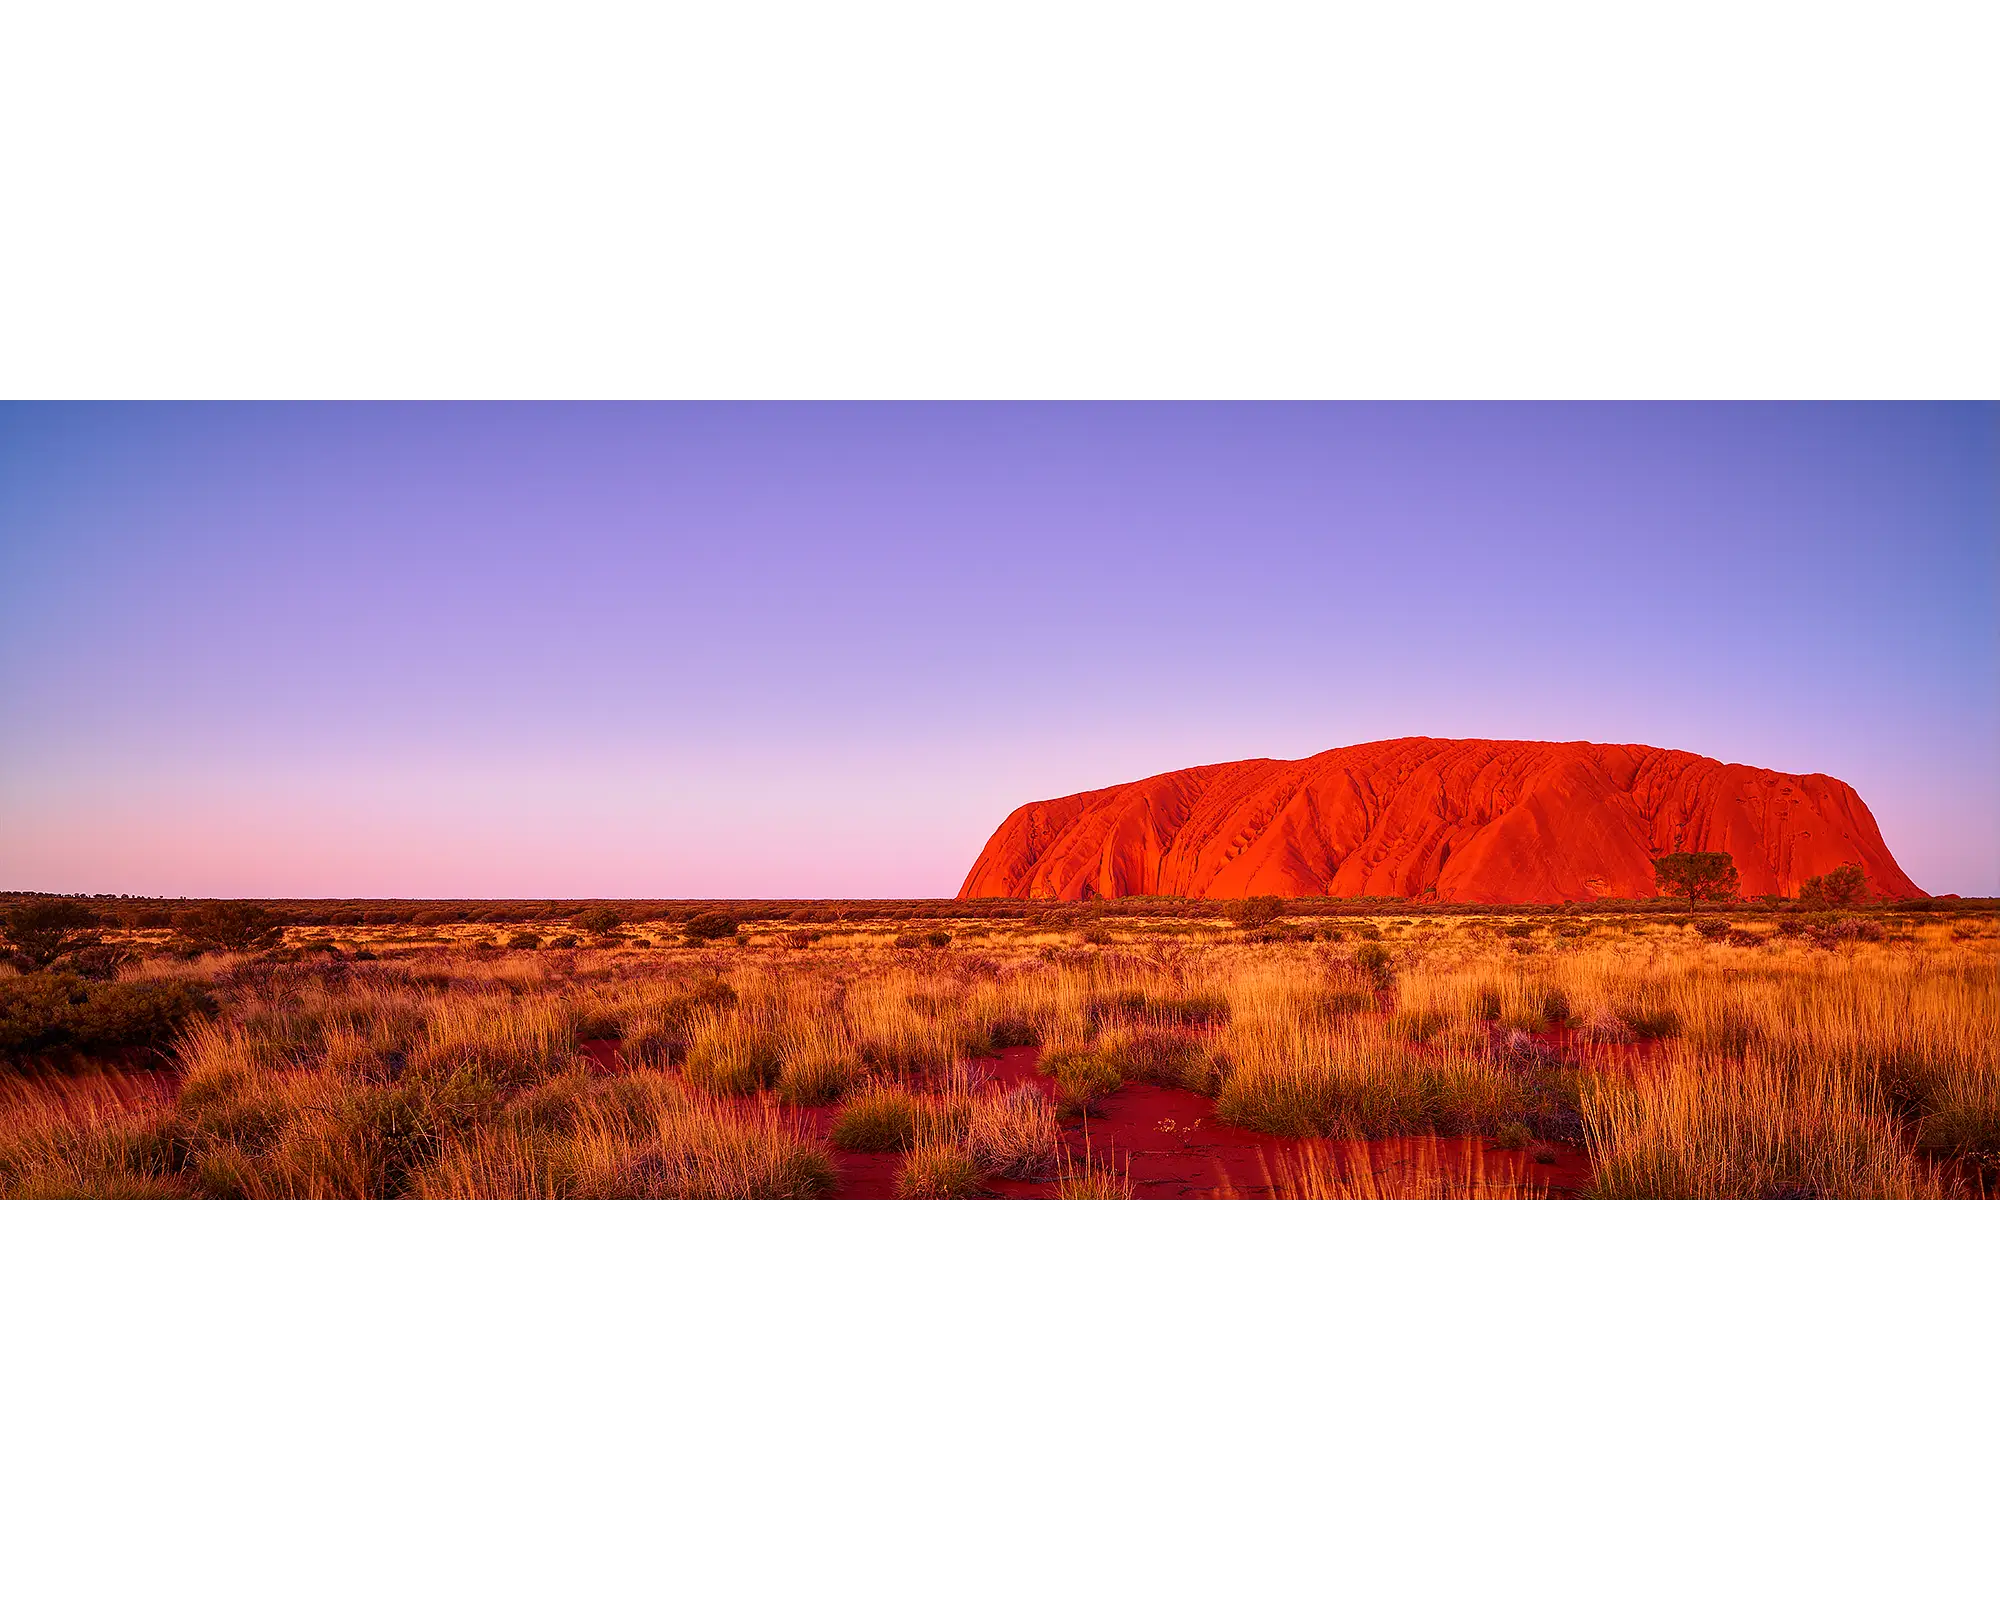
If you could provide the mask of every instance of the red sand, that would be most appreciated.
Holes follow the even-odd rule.
[[[1229,899],[1254,895],[1417,898],[1471,904],[1532,904],[1653,896],[1652,858],[1669,850],[1726,851],[1734,857],[1743,895],[1795,894],[1806,878],[1852,862],[1862,866],[1872,891],[1895,899],[1922,895],[1892,857],[1869,810],[1850,786],[1826,775],[1792,775],[1639,745],[1408,738],[1332,750],[1298,761],[1254,760],[1185,769],[1118,786],[1021,806],[997,828],[965,880],[958,898],[1015,897],[1075,900],[1149,894]]]
[[[1189,1091],[1130,1082],[1102,1102],[1099,1110],[1064,1129],[1072,1160],[1083,1161],[1087,1143],[1090,1156],[1129,1174],[1139,1199],[1269,1198],[1280,1155],[1297,1152],[1303,1142],[1226,1126],[1214,1119],[1212,1101]],[[1540,1163],[1524,1152],[1500,1151],[1485,1140],[1444,1140],[1438,1148],[1445,1165],[1470,1165],[1475,1151],[1482,1152],[1486,1177],[1496,1185],[1545,1184],[1555,1198],[1574,1195],[1588,1185],[1589,1165],[1581,1151],[1551,1146],[1552,1162]],[[841,1172],[840,1198],[892,1198],[898,1156],[833,1152]],[[1039,1050],[1023,1046],[973,1064],[999,1089],[1027,1081],[1053,1097],[1053,1082],[1036,1071]],[[1406,1158],[1407,1141],[1317,1141],[1332,1150],[1377,1164]],[[1055,1184],[1000,1179],[989,1182],[993,1192],[1005,1198],[1051,1198]],[[831,1107],[812,1114],[814,1131],[823,1135],[834,1115]]]

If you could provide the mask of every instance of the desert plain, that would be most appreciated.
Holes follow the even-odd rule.
[[[1775,898],[1692,909],[1663,901],[1505,908],[1319,899],[837,902],[196,902],[18,897],[3,910],[74,924],[44,968],[0,977],[0,1195],[25,1198],[1977,1198],[2000,1190],[2000,906],[1923,899],[1808,911]]]

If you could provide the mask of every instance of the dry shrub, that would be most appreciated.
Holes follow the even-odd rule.
[[[1625,1022],[1608,1009],[1597,1008],[1580,1022],[1576,1030],[1579,1037],[1589,1043],[1613,1045],[1628,1045],[1638,1037]]]
[[[1120,1022],[1139,1023],[1155,1029],[1180,1029],[1216,1026],[1228,1020],[1231,1008],[1227,995],[1211,991],[1186,992],[1171,987],[1119,989],[1092,997],[1086,1008],[1092,1021],[1102,1024]]]

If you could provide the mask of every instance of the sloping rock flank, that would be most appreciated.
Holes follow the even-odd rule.
[[[1000,825],[968,874],[958,898],[1014,897],[1071,901],[1149,893],[1230,900],[1250,896],[1389,896],[1475,904],[1525,904],[1652,896],[1652,857],[1673,850],[1728,851],[1736,862],[1743,895],[1794,894],[1805,879],[1851,862],[1863,866],[1871,893],[1899,899],[1923,894],[1893,859],[1869,810],[1851,786],[1829,776],[1782,773],[1639,745],[1407,738],[1337,749],[1295,761],[1258,759],[1185,769],[1114,787],[1021,806]]]

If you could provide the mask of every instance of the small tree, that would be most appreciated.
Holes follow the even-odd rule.
[[[608,936],[623,924],[624,918],[620,912],[609,906],[599,906],[584,910],[572,918],[572,925],[581,931],[598,936]]]
[[[1686,896],[1691,913],[1699,900],[1727,900],[1736,898],[1739,891],[1738,875],[1731,855],[1726,852],[1673,852],[1654,859],[1652,863],[1659,893]]]
[[[1379,988],[1385,986],[1395,963],[1388,949],[1374,940],[1366,940],[1357,947],[1352,958],[1354,964],[1362,970],[1373,984]]]
[[[182,915],[177,925],[192,943],[211,949],[242,951],[265,949],[276,945],[282,938],[285,925],[282,919],[261,904],[244,901],[220,901],[201,906]]]
[[[1801,907],[1807,909],[1844,909],[1858,904],[1866,895],[1866,880],[1864,871],[1859,865],[1846,864],[1826,874],[1809,877],[1801,887],[1799,897]]]
[[[734,936],[739,929],[739,920],[727,911],[710,911],[696,914],[688,919],[683,926],[683,932],[688,939],[695,942]]]
[[[6,910],[4,918],[8,957],[29,972],[48,968],[63,957],[75,955],[98,946],[97,917],[92,909],[72,899],[33,899],[14,902]]]
[[[1241,903],[1234,918],[1238,925],[1247,928],[1261,927],[1273,922],[1284,910],[1284,900],[1275,894],[1249,897]]]

